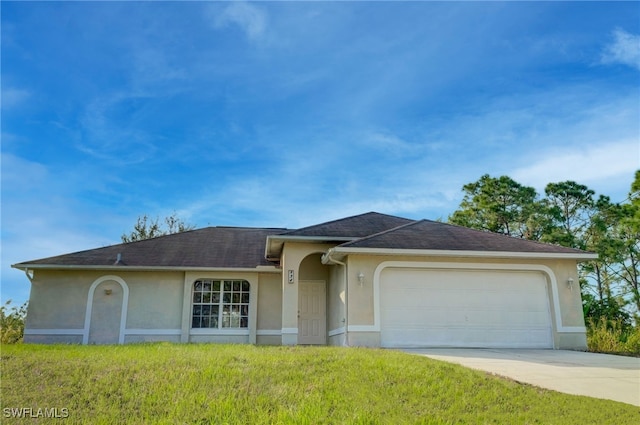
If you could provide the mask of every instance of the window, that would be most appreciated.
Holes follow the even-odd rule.
[[[193,293],[193,303],[192,328],[248,328],[248,321],[250,283],[244,280],[219,280],[199,279],[194,282]]]

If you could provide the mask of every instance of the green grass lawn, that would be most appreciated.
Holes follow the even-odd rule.
[[[121,424],[125,423],[210,424],[388,424],[408,423],[441,424],[469,423],[474,424],[640,424],[640,409],[618,402],[568,395],[521,384],[455,365],[393,351],[357,348],[265,347],[245,345],[177,344],[160,343],[122,346],[4,345],[1,352],[2,365],[0,422]],[[30,416],[37,416],[39,409],[52,409],[65,419],[7,419],[8,408],[32,408]]]

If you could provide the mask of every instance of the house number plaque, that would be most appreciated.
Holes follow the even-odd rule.
[[[293,282],[294,284],[294,270],[288,270],[288,283],[292,284]]]

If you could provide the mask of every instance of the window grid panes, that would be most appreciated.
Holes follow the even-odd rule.
[[[192,328],[248,328],[249,297],[250,285],[246,280],[223,280],[199,279],[194,282],[193,293],[193,303]]]

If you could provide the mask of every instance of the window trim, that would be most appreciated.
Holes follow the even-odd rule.
[[[191,307],[189,317],[189,335],[250,335],[253,314],[252,309],[254,294],[254,285],[247,278],[232,278],[226,277],[222,278],[216,277],[198,277],[191,280],[189,302]],[[218,306],[218,316],[217,327],[193,327],[194,311],[196,306]],[[204,283],[208,281],[212,284],[216,281],[220,282],[219,299],[219,303],[204,303],[195,301],[196,285],[197,281]],[[241,310],[245,305],[248,313],[239,317],[239,323],[242,323],[242,318],[246,318],[246,327],[223,327],[223,322],[224,306],[232,306],[237,304]],[[232,302],[224,303],[224,293],[231,293],[248,294],[248,301],[236,303]],[[240,291],[233,290],[233,286],[234,282],[240,282],[241,287]],[[231,282],[232,287],[230,291],[224,291],[225,282]],[[248,286],[247,290],[243,289],[245,282]],[[215,292],[211,289],[211,293]]]
[[[242,336],[247,336],[251,334],[248,328],[191,328],[188,335],[212,335],[223,336],[227,335]]]

